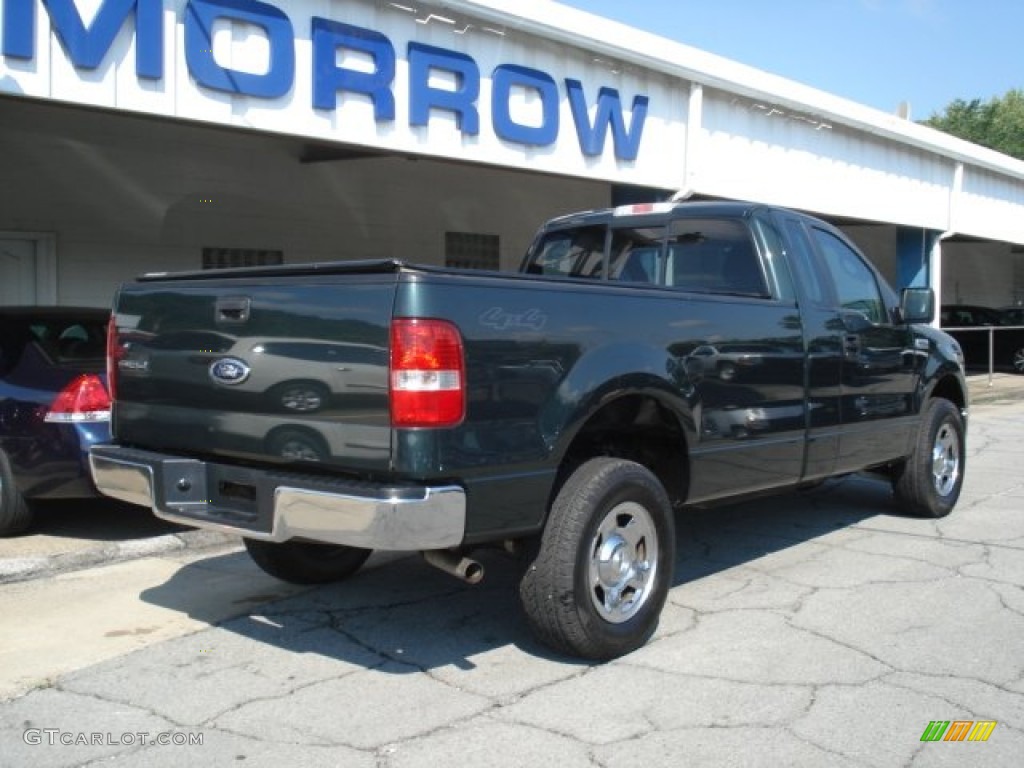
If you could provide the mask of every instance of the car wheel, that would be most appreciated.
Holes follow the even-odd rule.
[[[897,502],[911,514],[926,517],[939,518],[948,515],[956,504],[963,484],[965,465],[965,437],[963,420],[957,407],[948,400],[936,398],[929,401],[925,408],[912,454],[896,471],[893,482]]]
[[[271,399],[276,406],[284,411],[298,413],[311,413],[319,410],[327,404],[330,393],[326,387],[319,383],[299,381],[282,384],[270,390]]]
[[[654,632],[671,583],[675,554],[674,522],[670,502],[660,482],[648,469],[631,461],[599,457],[582,464],[567,480],[553,503],[537,556],[520,582],[520,596],[529,624],[539,640],[553,649],[589,659],[602,660],[618,657],[642,646]]]
[[[371,554],[371,550],[345,546],[303,541],[269,542],[245,538],[244,544],[250,556],[263,571],[276,578],[292,583],[304,585],[329,583],[343,580],[356,572]]]
[[[1012,360],[1012,367],[1016,373],[1024,373],[1024,348],[1019,348],[1013,353]]]
[[[32,520],[32,511],[25,499],[17,488],[8,458],[4,453],[0,450],[0,536],[12,536],[22,533],[30,527]]]

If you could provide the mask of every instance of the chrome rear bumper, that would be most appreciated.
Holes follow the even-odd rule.
[[[445,548],[460,545],[465,533],[466,502],[464,489],[456,486],[426,486],[370,483],[273,470],[234,466],[109,445],[98,445],[90,450],[90,464],[94,483],[101,493],[130,503],[150,507],[158,517],[175,523],[239,534],[252,539],[280,542],[295,538],[371,549],[408,551]]]

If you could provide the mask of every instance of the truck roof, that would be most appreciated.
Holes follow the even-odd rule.
[[[654,217],[719,217],[744,218],[754,211],[766,208],[764,205],[750,202],[728,201],[665,201],[631,204],[609,208],[574,213],[552,219],[546,226],[551,227],[558,227],[570,225],[605,223],[610,220],[648,219]]]

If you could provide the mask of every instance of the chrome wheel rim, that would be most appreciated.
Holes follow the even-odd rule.
[[[944,422],[940,426],[936,434],[932,452],[932,468],[934,487],[938,494],[943,497],[948,496],[954,489],[958,480],[960,472],[960,447],[956,432],[950,423]]]
[[[621,623],[629,620],[646,604],[653,590],[657,574],[659,549],[656,529],[653,519],[647,509],[635,502],[625,502],[614,507],[602,520],[592,540],[589,551],[588,588],[592,604],[602,618],[611,623]]]
[[[1016,372],[1020,373],[1024,373],[1024,348],[1014,351],[1013,362],[1013,366]]]

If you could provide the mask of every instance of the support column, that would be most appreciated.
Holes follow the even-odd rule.
[[[933,267],[933,252],[937,247],[940,233],[919,228],[899,227],[897,233],[897,288],[930,286],[935,290]]]
[[[899,227],[897,231],[897,288],[914,287],[930,287],[934,290],[936,305],[936,314],[932,324],[938,327],[939,319],[939,308],[942,302],[941,289],[941,233],[930,230],[908,227]]]
[[[935,327],[940,327],[940,309],[943,303],[942,284],[942,246],[943,238],[940,236],[935,238],[929,255],[931,282],[935,297],[936,311],[936,315],[932,325]]]
[[[690,85],[686,130],[683,181],[679,193],[685,195],[694,191],[698,188],[700,179],[701,151],[701,140],[704,129],[703,124],[703,106],[704,94],[702,85],[695,82]]]

